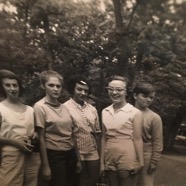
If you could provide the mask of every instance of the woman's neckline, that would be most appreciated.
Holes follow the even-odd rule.
[[[15,113],[21,113],[22,114],[26,112],[28,107],[26,107],[28,106],[21,103],[21,102],[18,104],[13,104],[15,103],[12,104],[6,101],[7,102],[3,101],[0,103],[6,108],[14,112]]]

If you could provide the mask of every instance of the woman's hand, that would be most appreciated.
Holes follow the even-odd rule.
[[[148,174],[151,174],[156,171],[156,167],[158,166],[154,165],[156,164],[150,163],[148,168],[147,171]]]
[[[80,173],[82,170],[82,165],[81,161],[77,161],[76,166],[76,173]]]
[[[105,170],[105,168],[104,163],[101,163],[100,166],[100,175],[102,175],[102,174]]]
[[[136,174],[143,169],[144,166],[141,165],[133,169],[129,170],[130,175],[132,175]]]
[[[36,132],[34,132],[31,138],[33,139],[38,138],[39,138],[38,133]]]
[[[23,140],[15,140],[14,143],[15,146],[24,152],[31,153],[33,149],[33,145],[31,145],[31,141],[29,139],[25,139]]]
[[[45,181],[49,181],[51,178],[51,170],[49,166],[42,166],[41,172],[42,176]]]

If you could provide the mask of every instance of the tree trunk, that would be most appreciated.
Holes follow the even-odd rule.
[[[48,69],[50,70],[54,69],[52,67],[54,59],[54,55],[52,50],[50,46],[50,40],[49,42],[50,38],[50,31],[49,24],[48,15],[44,13],[43,12],[43,16],[44,28],[45,32],[46,46],[46,55],[48,58]]]
[[[144,46],[140,45],[138,45],[137,52],[136,62],[134,70],[134,78],[137,77],[142,69],[142,63],[144,52]]]
[[[123,23],[122,12],[121,1],[119,0],[113,0],[114,10],[115,17],[116,23],[116,38],[118,42],[117,47],[118,62],[118,66],[119,72],[121,75],[128,76],[128,56],[129,50],[128,43],[127,39],[128,39],[125,32],[124,31],[124,27]]]

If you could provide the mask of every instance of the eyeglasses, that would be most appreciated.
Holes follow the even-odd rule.
[[[113,92],[114,92],[114,91],[119,93],[123,91],[126,91],[126,89],[119,88],[107,87],[106,88],[108,92]]]

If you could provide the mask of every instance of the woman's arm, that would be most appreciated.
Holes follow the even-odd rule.
[[[76,152],[77,158],[76,172],[79,173],[80,173],[82,169],[82,165],[79,151],[77,144],[76,137],[75,139],[74,130],[72,133],[72,138],[74,142],[74,147]]]
[[[41,171],[42,175],[45,180],[50,180],[51,178],[51,172],[48,160],[47,152],[46,148],[45,135],[45,112],[43,108],[41,106],[35,105],[34,108],[35,123],[36,131],[38,134],[40,146],[39,153],[40,151],[41,165]]]
[[[100,121],[96,108],[95,110],[95,115],[96,117],[94,125],[94,129],[93,129],[97,144],[98,152],[99,156],[101,153],[101,139],[102,135],[101,134]]]
[[[46,148],[45,137],[45,129],[38,127],[36,127],[36,131],[37,131],[39,137],[40,147],[40,151],[41,163],[41,167],[42,175],[45,180],[50,180],[51,178],[51,172],[48,160]]]
[[[100,158],[100,173],[102,173],[103,172],[105,168],[104,163],[104,153],[105,149],[106,137],[106,130],[104,125],[102,123],[102,130],[101,143]]]
[[[151,173],[155,171],[161,155],[161,153],[163,149],[163,136],[162,125],[162,121],[159,115],[156,114],[153,119],[151,123],[151,128],[152,150],[152,154],[151,161],[149,165],[148,172]]]
[[[3,146],[9,145],[10,146],[18,147],[16,148],[20,149],[25,152],[32,152],[33,147],[30,143],[29,144],[27,140],[20,140],[7,138],[0,136],[0,144],[1,148]]]
[[[142,113],[140,112],[138,112],[134,118],[133,126],[134,130],[133,138],[134,142],[134,144],[138,160],[141,166],[144,166],[143,150],[142,132],[142,128],[143,120]]]

